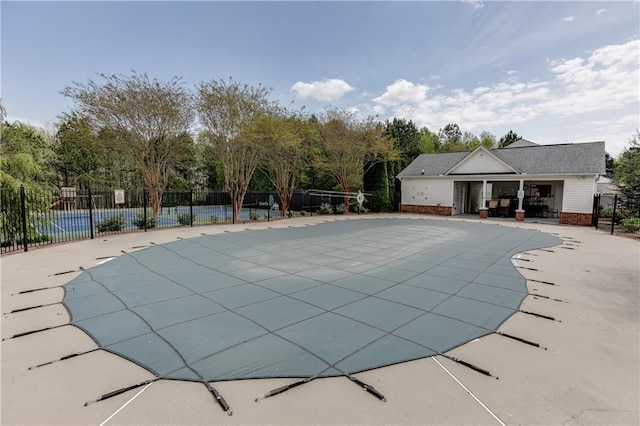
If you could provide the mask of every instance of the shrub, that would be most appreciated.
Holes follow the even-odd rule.
[[[30,244],[44,242],[48,242],[50,239],[48,235],[44,234],[39,234],[35,235],[27,237],[27,244]],[[0,241],[0,247],[9,247],[14,245],[11,241]],[[18,238],[15,242],[15,246],[16,245],[19,246],[23,245],[23,241],[22,238]]]
[[[219,218],[216,216],[210,216],[210,222],[213,224],[215,224],[219,222]]]
[[[138,214],[133,222],[134,225],[139,229],[152,229],[156,227],[156,221],[153,217],[152,215],[147,215],[147,219],[145,224],[144,215],[142,214]]]
[[[624,219],[619,223],[620,227],[626,231],[631,232],[635,232],[640,230],[640,218],[635,217],[632,217]]]
[[[287,213],[288,218],[290,218],[294,216],[294,212],[292,210],[288,210]]]
[[[626,219],[631,218],[633,218],[633,215],[629,209],[623,207],[619,207],[618,209],[617,207],[615,214],[615,218],[614,218],[616,223],[619,224]]]
[[[307,214],[308,213],[304,210],[301,210],[300,215],[302,216],[306,216]]]
[[[362,209],[358,204],[352,204],[350,207],[351,211],[355,213],[368,213],[369,211],[369,209],[363,206],[362,205]]]
[[[255,221],[255,220],[259,220],[260,218],[259,214],[256,212],[250,212],[250,220]]]
[[[340,203],[342,204],[337,205],[335,210],[336,214],[344,214],[345,212],[345,207],[344,203]]]
[[[328,203],[321,203],[320,207],[318,211],[319,214],[332,214],[333,212],[332,206]]]
[[[116,232],[121,231],[124,224],[124,218],[120,215],[116,216],[113,216],[106,218],[101,221],[96,223],[96,225],[98,232]]]
[[[617,207],[615,213],[615,221],[618,225],[622,221],[633,216],[630,210],[624,207]],[[613,209],[609,208],[607,209],[601,209],[599,213],[599,218],[612,218],[613,214]]]
[[[191,225],[192,222],[192,218],[191,214],[180,214],[177,216],[177,220],[179,224],[184,226],[189,225]],[[195,220],[196,215],[193,215],[193,219]]]

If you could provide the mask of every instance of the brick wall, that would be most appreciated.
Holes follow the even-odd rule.
[[[431,206],[419,205],[401,204],[400,212],[415,213],[428,214],[448,216],[452,215],[452,206]]]
[[[592,222],[592,213],[579,213],[565,212],[561,212],[559,216],[559,223],[564,224],[584,226],[591,226]]]

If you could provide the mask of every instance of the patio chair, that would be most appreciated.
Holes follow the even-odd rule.
[[[502,198],[504,199],[500,199],[498,212],[501,217],[508,217],[509,215],[509,211],[511,200],[507,198]]]
[[[494,217],[497,216],[498,200],[496,199],[490,199],[488,203],[488,214],[490,217]]]

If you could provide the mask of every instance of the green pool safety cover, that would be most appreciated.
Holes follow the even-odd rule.
[[[538,231],[489,224],[423,219],[366,219],[334,221],[306,227],[235,232],[179,240],[128,253],[89,269],[64,286],[64,301],[74,326],[81,328],[103,349],[126,358],[146,368],[159,378],[204,381],[278,377],[304,378],[344,375],[442,353],[495,330],[518,309],[527,292],[525,281],[512,264],[510,258],[518,252],[561,244],[561,239]]]

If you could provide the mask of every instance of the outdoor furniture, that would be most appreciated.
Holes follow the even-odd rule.
[[[497,216],[498,200],[496,199],[490,199],[488,205],[488,214],[490,217],[494,217]]]
[[[501,217],[508,217],[511,203],[511,199],[507,198],[502,198],[504,199],[500,199],[498,212]]]

